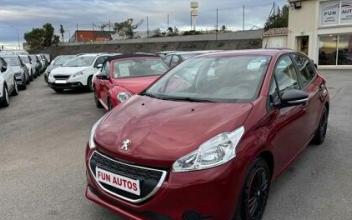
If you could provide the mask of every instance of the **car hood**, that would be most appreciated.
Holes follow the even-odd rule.
[[[19,66],[9,66],[10,70],[15,73],[17,73],[21,72],[21,67]]]
[[[56,75],[71,75],[77,73],[81,71],[85,71],[89,69],[89,67],[57,67],[59,68],[54,68],[51,73],[51,74]]]
[[[137,77],[121,79],[114,79],[113,82],[114,86],[117,86],[122,87],[126,89],[134,94],[138,94],[142,92],[143,91],[156,80],[161,76],[149,76],[147,77]]]
[[[243,125],[252,107],[251,103],[204,103],[169,101],[156,99],[144,96],[133,96],[127,103],[116,108],[110,113],[106,117],[96,129],[95,138],[99,150],[107,154],[120,160],[147,166],[166,168],[170,168],[175,160],[195,150],[203,143],[218,134],[225,132],[232,131]],[[132,142],[131,143],[128,151],[121,150],[122,142],[128,139]]]

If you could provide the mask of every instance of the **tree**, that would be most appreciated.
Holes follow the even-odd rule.
[[[64,35],[65,31],[64,28],[62,24],[60,24],[60,33],[62,38],[62,42],[64,42]]]
[[[120,35],[118,36],[125,36],[125,38],[129,38],[130,39],[134,38],[134,30],[138,28],[144,21],[145,20],[142,20],[138,23],[137,24],[133,24],[134,20],[131,18],[119,23],[114,23],[114,31]]]
[[[226,29],[226,25],[222,25],[221,30],[223,32],[225,32],[227,28]]]
[[[267,20],[264,27],[265,31],[270,30],[268,29],[275,28],[288,27],[289,8],[289,6],[288,5],[284,5],[281,10],[279,7],[278,10],[270,15]]]
[[[26,41],[31,50],[40,50],[52,46],[50,45],[58,44],[59,40],[59,36],[55,35],[53,26],[49,23],[47,23],[42,26],[42,28],[33,28],[32,31],[24,33],[24,38]]]

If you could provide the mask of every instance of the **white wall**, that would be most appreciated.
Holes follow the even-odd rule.
[[[316,61],[318,60],[317,51],[318,42],[317,39],[317,29],[319,21],[319,0],[307,0],[302,2],[302,9],[296,9],[290,8],[289,14],[288,41],[288,47],[292,49],[297,50],[297,42],[296,38],[300,36],[309,36],[309,43],[308,56]]]
[[[286,36],[276,36],[272,37],[263,37],[263,48],[288,48],[288,37]]]

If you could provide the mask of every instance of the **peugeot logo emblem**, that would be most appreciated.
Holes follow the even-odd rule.
[[[128,151],[129,150],[129,146],[131,143],[132,142],[128,139],[127,139],[123,141],[122,140],[122,144],[120,149],[124,151]]]

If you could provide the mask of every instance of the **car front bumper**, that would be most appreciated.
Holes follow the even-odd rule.
[[[145,201],[140,203],[132,203],[116,197],[100,188],[89,169],[89,158],[93,152],[87,148],[86,158],[87,174],[87,180],[86,197],[90,200],[110,210],[127,219],[160,219],[164,220],[173,219],[192,219],[197,220],[203,219],[224,220],[231,219],[234,215],[242,187],[244,177],[245,175],[243,165],[240,161],[233,161],[218,167],[206,170],[192,172],[178,173],[168,172],[167,176],[160,188],[152,197]]]
[[[54,89],[73,89],[82,88],[85,86],[83,85],[79,82],[72,82],[74,83],[67,82],[69,83],[61,84],[53,83],[49,83],[49,86]]]

